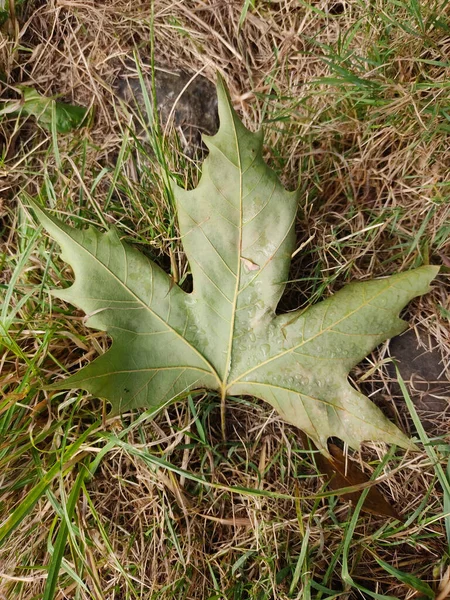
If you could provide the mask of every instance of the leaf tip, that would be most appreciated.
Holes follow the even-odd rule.
[[[218,73],[217,75],[216,88],[218,100],[218,109],[220,126],[217,134],[211,137],[203,135],[202,138],[207,145],[209,140],[216,139],[221,136],[221,132],[238,129],[239,130],[244,130],[246,129],[233,107],[233,104],[230,93],[223,76]]]
[[[218,71],[217,70],[216,77],[216,88],[219,98],[226,99],[230,99],[229,93],[224,76]]]

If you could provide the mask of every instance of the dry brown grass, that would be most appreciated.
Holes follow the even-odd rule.
[[[428,262],[446,265],[429,295],[410,304],[406,315],[412,326],[425,328],[444,358],[443,370],[448,369],[450,353],[448,259],[450,255],[448,115],[450,63],[450,35],[438,22],[422,32],[410,6],[383,0],[303,3],[289,0],[256,3],[239,30],[240,2],[155,1],[153,11],[155,59],[214,80],[217,70],[225,76],[235,105],[251,129],[265,120],[267,158],[290,188],[300,185],[302,206],[298,223],[299,253],[295,256],[283,309],[290,309],[334,291],[346,281],[380,276]],[[228,446],[221,442],[218,399],[210,396],[170,407],[153,421],[129,414],[96,429],[80,449],[94,457],[112,432],[130,430],[102,461],[93,479],[83,488],[76,510],[55,598],[270,599],[328,597],[309,587],[311,579],[336,591],[338,598],[368,597],[341,574],[344,551],[353,580],[371,591],[397,598],[419,598],[416,592],[384,571],[373,555],[430,583],[442,600],[446,595],[448,557],[440,488],[426,452],[395,456],[384,468],[386,494],[406,520],[406,525],[386,523],[380,517],[360,517],[350,547],[342,549],[350,518],[348,505],[319,497],[323,484],[295,432],[262,403],[229,401]],[[93,124],[81,132],[58,139],[61,167],[54,155],[52,138],[30,121],[1,120],[0,133],[5,159],[0,165],[3,269],[0,283],[8,285],[34,231],[16,201],[26,193],[55,203],[62,215],[78,214],[77,223],[95,222],[109,194],[115,164],[133,111],[118,100],[114,87],[137,47],[144,71],[149,72],[152,11],[148,2],[119,0],[27,2],[0,42],[1,69],[5,74],[4,97],[18,84],[34,85],[41,93],[93,108]],[[0,517],[20,504],[46,471],[60,459],[62,449],[99,418],[99,401],[82,395],[67,394],[53,399],[41,390],[43,382],[96,356],[108,343],[104,335],[85,329],[80,313],[48,299],[47,288],[69,281],[71,274],[45,240],[38,240],[18,273],[10,303],[18,311],[9,333],[16,344],[2,350],[3,397],[0,401]],[[29,600],[42,594],[51,558],[48,545],[55,542],[58,506],[64,506],[76,477],[76,469],[60,474],[0,550],[0,597]],[[170,218],[170,202],[162,197],[163,180],[157,171],[143,182],[144,156],[136,156],[131,143],[106,218],[119,224],[127,237],[168,264],[167,254],[173,252],[182,273],[186,264]],[[382,363],[388,356],[388,344],[374,353],[352,376],[369,391],[380,392],[379,402],[408,429],[391,398],[391,380]],[[169,168],[194,184],[198,176],[196,164],[173,151],[168,156]],[[371,472],[387,449],[368,444],[359,457]],[[443,458],[448,449],[448,417],[434,414]],[[424,22],[435,12],[442,22],[448,20],[448,9],[426,2],[420,4]],[[295,590],[289,590],[302,547],[305,553]],[[181,468],[208,481],[202,486],[176,471]],[[238,492],[239,486],[270,492],[274,497]],[[95,178],[105,165],[110,169],[91,192]],[[153,464],[149,455],[168,461],[169,467]],[[16,308],[26,292],[30,300]],[[78,573],[85,588],[72,575]]]

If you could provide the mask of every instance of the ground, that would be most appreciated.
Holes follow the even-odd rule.
[[[383,0],[244,2],[129,2],[125,0],[15,1],[4,18],[0,42],[1,100],[20,98],[20,85],[32,86],[42,94],[91,110],[83,127],[63,135],[41,127],[34,118],[8,114],[1,116],[1,270],[0,527],[0,598],[210,599],[450,598],[448,484],[445,475],[449,446],[450,188],[448,143],[450,92],[450,13],[446,2]],[[382,276],[426,264],[442,265],[430,293],[412,302],[403,313],[410,327],[404,335],[380,346],[350,376],[403,430],[419,439],[417,451],[406,452],[369,442],[357,453],[343,447],[345,456],[382,480],[378,486],[402,520],[361,513],[344,500],[329,494],[310,447],[264,403],[235,397],[227,402],[227,439],[221,439],[220,399],[209,393],[176,403],[156,416],[139,410],[108,420],[102,401],[81,392],[48,393],[43,386],[94,359],[109,346],[107,336],[84,326],[84,314],[49,295],[51,288],[68,286],[73,278],[56,245],[39,230],[26,205],[31,196],[74,225],[115,223],[124,238],[156,261],[187,288],[190,271],[183,254],[168,179],[192,188],[198,180],[205,150],[196,129],[212,133],[217,125],[213,84],[219,72],[226,80],[235,108],[250,129],[265,128],[265,157],[289,189],[299,188],[297,247],[281,311],[302,307],[333,293],[349,281]],[[162,124],[148,113],[154,75]],[[398,382],[393,357],[405,381],[407,394]],[[85,470],[97,458],[92,478]]]

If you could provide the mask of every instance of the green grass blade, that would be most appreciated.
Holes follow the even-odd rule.
[[[413,575],[404,572],[390,565],[383,560],[375,556],[374,558],[381,567],[387,572],[403,583],[431,599],[435,598],[435,594],[431,587],[425,582],[418,578]]]
[[[244,2],[240,16],[238,25],[238,29],[239,31],[242,27],[245,21],[248,12],[250,8],[254,8],[255,4],[255,0],[244,0]]]
[[[447,535],[447,539],[450,552],[450,471],[448,463],[446,473],[440,463],[440,460],[424,429],[413,402],[410,396],[407,388],[397,366],[396,367],[396,373],[398,381],[400,387],[406,404],[420,439],[431,462],[443,491],[444,497],[444,505],[445,523]]]
[[[81,469],[78,474],[65,506],[65,517],[62,521],[58,532],[49,569],[42,600],[53,600],[62,560],[63,558],[67,539],[69,532],[69,524],[73,516],[80,493],[85,479],[89,477],[89,473],[82,464]]]
[[[0,544],[2,544],[5,540],[31,511],[48,487],[61,471],[70,459],[81,460],[83,455],[76,456],[80,448],[92,431],[98,427],[98,423],[94,423],[82,434],[79,437],[72,445],[68,446],[60,461],[56,462],[43,476],[37,485],[34,486],[27,496],[0,526]]]
[[[362,492],[346,530],[344,538],[342,568],[342,578],[349,586],[353,587],[363,593],[376,600],[399,600],[395,598],[396,597],[379,594],[368,589],[356,583],[351,576],[349,569],[349,553],[351,544],[358,520],[361,509],[368,492],[368,488]],[[372,479],[376,479],[381,472],[384,466],[393,455],[395,447],[393,445],[373,473]]]

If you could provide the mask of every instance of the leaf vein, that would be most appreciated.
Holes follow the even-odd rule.
[[[293,352],[307,343],[322,335],[327,331],[331,330],[335,326],[349,318],[359,311],[373,299],[387,292],[390,287],[395,287],[394,282],[389,286],[387,286],[364,303],[363,303],[354,310],[348,313],[343,317],[329,326],[325,329],[321,330],[316,334],[308,339],[303,341],[299,344],[274,356],[249,369],[245,372],[241,374],[227,385],[230,387],[252,372],[278,359],[287,354]],[[403,276],[405,277],[408,275],[408,271]],[[307,317],[307,310],[304,317]]]

